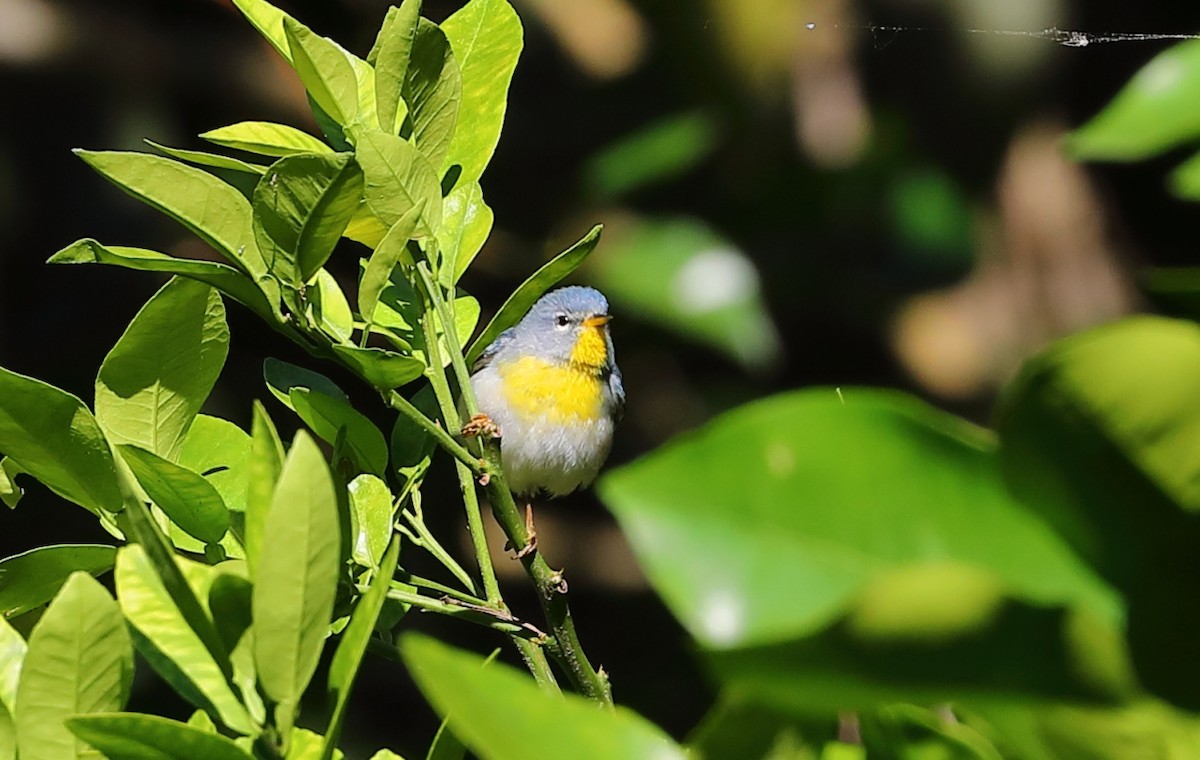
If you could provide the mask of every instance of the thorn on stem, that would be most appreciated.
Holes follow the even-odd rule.
[[[568,591],[568,585],[563,570],[554,571],[550,578],[551,588],[556,592],[560,594],[566,594]]]

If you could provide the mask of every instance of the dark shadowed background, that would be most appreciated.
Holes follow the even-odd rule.
[[[1126,166],[1076,166],[1060,150],[1061,135],[1097,111],[1165,42],[1130,42],[1074,48],[1033,37],[965,32],[1059,28],[1099,32],[1193,32],[1200,28],[1200,7],[1163,0],[1137,3],[1054,0],[513,0],[526,26],[526,47],[513,84],[505,131],[482,185],[497,227],[463,285],[491,312],[528,273],[600,221],[607,227],[598,251],[576,278],[608,292],[616,319],[612,327],[631,402],[611,459],[623,463],[734,405],[779,390],[818,384],[900,386],[985,424],[995,392],[1024,357],[1054,337],[1145,307],[1133,279],[1145,265],[1194,263],[1194,207],[1170,198],[1162,178],[1181,156]],[[0,366],[55,383],[90,401],[96,368],[137,309],[163,281],[153,276],[103,267],[53,268],[43,262],[81,236],[193,256],[210,255],[182,229],[103,182],[69,152],[74,147],[150,150],[141,140],[202,149],[197,133],[242,120],[281,121],[316,132],[298,80],[226,0],[0,0]],[[554,566],[567,566],[583,643],[612,676],[617,698],[679,735],[693,726],[712,698],[680,628],[647,589],[611,520],[590,492],[538,508],[543,549]],[[363,754],[385,744],[411,757],[423,752],[437,724],[399,665],[379,661],[366,669],[354,695],[344,745]],[[234,304],[230,359],[207,411],[247,427],[266,355],[313,364]],[[0,557],[46,543],[107,540],[91,515],[35,488],[15,512],[0,514]],[[313,28],[364,55],[387,8],[386,0],[281,0],[278,4]],[[429,621],[414,613],[404,625],[437,627],[443,636],[485,650],[494,640],[454,622]],[[143,666],[131,710],[175,698]],[[362,249],[346,240],[329,267],[348,282]],[[518,611],[536,607],[520,574],[509,572],[507,596]],[[387,413],[370,393],[357,394],[358,407],[386,424]],[[424,13],[439,22],[461,3],[426,0]],[[458,507],[438,516],[443,531],[459,531]],[[294,428],[285,409],[271,400],[271,415]],[[436,484],[425,511],[438,512]],[[442,472],[447,506],[456,499]]]

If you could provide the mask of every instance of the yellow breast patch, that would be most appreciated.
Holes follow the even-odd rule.
[[[525,416],[543,416],[556,421],[591,421],[599,418],[603,409],[599,376],[570,366],[557,366],[534,357],[524,357],[499,368],[506,399],[513,411]]]

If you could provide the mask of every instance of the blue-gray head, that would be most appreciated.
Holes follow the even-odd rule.
[[[607,325],[609,318],[607,300],[600,292],[592,288],[580,286],[568,286],[549,292],[540,298],[521,321],[516,325],[514,339],[537,356],[558,364],[573,363],[596,371],[612,367],[614,355]]]

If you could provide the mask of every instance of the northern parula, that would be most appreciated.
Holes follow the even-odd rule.
[[[596,289],[570,285],[550,292],[539,299],[519,323],[501,333],[476,362],[471,380],[481,414],[495,424],[491,432],[500,436],[501,460],[510,490],[516,495],[563,495],[592,483],[610,450],[614,427],[624,411],[625,394],[608,327],[608,300]],[[527,508],[527,523],[533,520]]]

